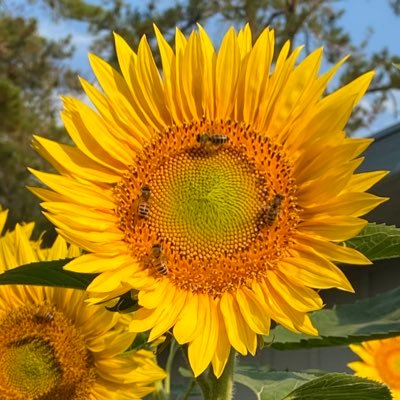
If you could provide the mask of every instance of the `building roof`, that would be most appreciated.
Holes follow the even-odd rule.
[[[365,159],[358,171],[363,171],[386,170],[390,172],[384,179],[371,189],[372,193],[386,197],[390,197],[389,201],[381,205],[367,216],[367,219],[372,222],[392,224],[400,226],[400,123],[398,123],[378,132],[373,136],[375,140],[364,153]]]

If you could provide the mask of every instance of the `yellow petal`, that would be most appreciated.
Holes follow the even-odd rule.
[[[290,280],[291,280],[298,285],[307,286],[313,288],[327,288],[336,287],[343,290],[354,292],[353,288],[341,270],[332,263],[306,246],[297,244],[295,246],[300,249],[298,251],[292,250],[291,252],[293,256],[283,259],[279,265],[279,270]]]
[[[249,55],[243,88],[244,92],[237,94],[244,97],[243,110],[243,120],[248,123],[253,124],[258,110],[258,106],[260,102],[261,96],[265,95],[266,89],[269,79],[269,73],[273,55],[274,47],[274,33],[267,28],[261,33],[261,34],[255,43],[252,50]]]
[[[131,90],[133,88],[131,76],[133,69],[134,64],[136,61],[137,57],[135,53],[131,48],[121,36],[114,32],[113,32],[115,43],[115,47],[119,65],[124,78],[128,85]]]
[[[299,227],[299,231],[322,237],[329,240],[341,242],[345,241],[357,235],[366,225],[368,221],[359,218],[348,216],[322,216],[320,217],[315,217],[310,220],[302,222]]]
[[[8,210],[4,210],[2,211],[0,211],[0,234],[1,234],[4,228],[5,224],[6,220],[7,222]],[[1,210],[1,206],[0,209]]]
[[[246,23],[244,27],[239,31],[238,38],[238,42],[240,50],[241,59],[242,59],[251,51],[252,47],[252,33],[250,28],[249,23]]]
[[[246,355],[248,350],[253,354],[254,354],[257,345],[256,334],[248,328],[247,324],[243,318],[236,300],[231,294],[226,292],[221,296],[220,309],[224,319],[225,325],[229,340],[232,345],[237,351],[243,355]]]
[[[120,178],[120,174],[116,173],[110,168],[102,166],[88,157],[78,149],[71,146],[60,144],[40,137],[34,136],[33,147],[56,168],[59,172],[79,177],[90,181],[112,183],[117,182]]]
[[[80,82],[89,99],[97,109],[107,123],[108,126],[115,136],[120,138],[127,146],[131,148],[136,152],[142,149],[142,145],[150,135],[149,126],[136,114],[128,115],[124,113],[117,113],[114,109],[111,101],[93,85],[82,78],[80,78]]]
[[[234,29],[229,29],[222,42],[218,54],[216,64],[216,96],[217,116],[222,119],[229,118],[232,112],[235,101],[236,89],[240,66],[240,51]]]
[[[354,249],[347,247],[343,245],[335,244],[325,240],[320,239],[314,236],[304,234],[299,232],[297,235],[300,239],[298,241],[308,246],[318,253],[327,258],[331,260],[343,263],[357,265],[367,265],[373,263],[361,253]]]
[[[379,181],[384,177],[390,173],[387,171],[375,171],[373,172],[367,172],[358,174],[354,174],[351,178],[349,182],[349,187],[353,188],[354,191],[358,191],[362,192],[370,189],[373,185]]]
[[[156,324],[150,332],[148,340],[153,341],[171,328],[175,323],[182,310],[185,305],[187,295],[186,291],[176,290],[171,290],[175,293],[172,300],[168,307],[164,307],[164,310]]]
[[[204,308],[205,322],[201,334],[194,339],[188,346],[188,357],[195,376],[196,377],[204,371],[210,363],[215,353],[218,335],[218,320],[217,311],[213,299],[211,299],[207,296],[200,295],[199,304],[200,307]]]
[[[173,329],[173,333],[176,339],[179,344],[183,344],[191,341],[195,339],[196,327],[199,325],[204,326],[204,321],[199,319],[200,315],[199,310],[199,296],[195,294],[189,292],[186,304],[175,325]]]
[[[147,120],[157,129],[162,129],[170,125],[171,119],[170,115],[166,107],[164,97],[164,91],[161,79],[152,55],[150,47],[145,36],[140,41],[138,49],[138,56],[136,65],[133,75],[133,97],[136,99],[138,106],[140,105],[142,112],[147,116]]]
[[[47,186],[56,192],[61,193],[65,200],[75,203],[86,205],[90,204],[92,208],[103,209],[107,209],[112,210],[114,207],[111,191],[103,189],[103,190],[89,182],[78,181],[67,176],[63,176],[37,171],[33,169],[28,170]]]
[[[318,310],[323,307],[323,302],[319,295],[313,290],[302,285],[296,285],[286,278],[286,276],[279,271],[272,271],[268,273],[266,278],[271,285],[290,305],[293,308],[301,312],[306,312]]]
[[[311,322],[307,314],[294,309],[268,281],[266,281],[262,287],[271,307],[276,313],[273,317],[275,319],[284,326],[293,331],[302,332],[311,335],[318,335],[318,332]]]
[[[131,165],[134,161],[134,157],[135,153],[131,151],[126,151],[127,143],[116,137],[112,134],[111,128],[103,118],[83,102],[75,99],[69,99],[66,105],[66,111],[63,112],[63,117],[64,123],[71,137],[75,143],[88,157],[92,158],[100,164],[108,166],[110,165],[115,169],[125,169],[127,165]]]
[[[218,341],[216,346],[215,353],[212,360],[214,375],[218,378],[221,376],[227,362],[231,350],[231,346],[230,342],[229,342],[222,315],[218,312],[217,317],[218,315]]]
[[[120,268],[125,265],[132,265],[133,260],[130,255],[126,254],[122,254],[114,257],[107,257],[101,256],[97,254],[86,254],[76,258],[64,266],[65,270],[83,273],[101,273],[107,271],[112,271]]]
[[[320,213],[327,214],[332,216],[337,215],[347,215],[355,217],[358,217],[366,214],[380,204],[390,199],[388,198],[380,197],[367,193],[345,192],[338,196],[331,201],[322,205],[314,205],[314,207],[306,208],[303,213],[303,218],[306,219],[312,218],[312,215]],[[350,191],[353,188],[349,187]]]
[[[270,327],[270,319],[266,310],[262,306],[257,297],[251,290],[244,286],[244,287],[238,289],[236,295],[237,301],[242,315],[246,322],[252,330],[258,334],[268,335]]]

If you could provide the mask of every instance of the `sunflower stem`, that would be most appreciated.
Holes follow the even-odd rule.
[[[196,381],[193,379],[188,386],[186,391],[179,400],[188,400],[193,390],[196,385]]]
[[[204,400],[205,399],[211,399],[211,391],[210,380],[206,372],[203,372],[203,373],[196,377],[194,377],[195,382],[197,383],[202,392]],[[191,369],[191,367],[188,356],[188,350],[187,346],[182,346],[182,353],[185,360],[189,369]]]
[[[164,390],[165,396],[168,400],[169,399],[171,390],[171,372],[173,363],[176,353],[179,348],[178,344],[177,343],[173,338],[171,341],[169,354],[168,357],[166,364],[166,368],[167,376],[165,379],[164,386]]]
[[[222,375],[217,379],[214,374],[210,373],[211,386],[212,390],[212,400],[233,400],[233,390],[234,374],[236,357],[236,353],[232,347],[230,353],[230,354]]]
[[[204,400],[205,399],[212,399],[212,388],[210,385],[210,379],[209,379],[207,374],[205,373],[203,373],[196,378],[196,381],[200,388],[202,392]]]

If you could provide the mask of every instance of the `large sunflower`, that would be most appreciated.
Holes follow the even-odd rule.
[[[141,351],[122,354],[131,344],[135,335],[127,331],[127,321],[115,314],[108,312],[102,307],[85,305],[86,293],[78,290],[29,286],[8,286],[0,286],[0,399],[5,400],[107,400],[138,399],[154,390],[152,384],[157,380],[164,378],[165,373],[155,364],[153,354],[147,351]],[[51,249],[41,250],[38,244],[29,240],[33,224],[15,226],[15,231],[6,233],[0,240],[0,273],[18,265],[42,260],[51,260],[80,255],[79,249],[73,246],[68,247],[63,239],[58,237]],[[7,213],[0,210],[0,234],[3,228]]]
[[[355,361],[348,364],[349,367],[354,370],[356,375],[362,377],[385,383],[391,389],[392,395],[394,400],[400,400],[400,337],[394,337],[389,339],[368,341],[360,344],[351,345],[350,348],[362,359],[359,361]]]
[[[343,130],[350,113],[368,87],[374,73],[368,72],[336,92],[322,98],[327,85],[344,60],[322,75],[318,76],[323,50],[317,49],[296,66],[299,48],[290,53],[290,44],[286,43],[272,66],[275,33],[267,28],[253,44],[248,25],[237,34],[230,28],[217,52],[202,27],[187,38],[177,29],[174,51],[155,27],[162,64],[162,73],[157,69],[147,39],[143,37],[136,53],[116,34],[115,43],[121,74],[95,55],[90,55],[91,64],[102,90],[82,79],[82,85],[97,112],[78,99],[64,98],[63,121],[76,146],[67,146],[37,136],[34,141],[35,148],[59,171],[59,175],[32,171],[49,189],[31,189],[41,198],[48,217],[67,240],[89,251],[67,265],[68,270],[100,274],[88,288],[94,298],[104,299],[132,289],[137,290],[141,309],[133,315],[130,329],[136,332],[150,330],[150,341],[171,329],[179,344],[188,344],[188,356],[196,376],[212,362],[216,376],[221,376],[232,345],[241,354],[256,353],[257,335],[268,334],[271,319],[291,330],[316,335],[307,313],[324,305],[314,289],[335,288],[352,291],[352,286],[333,261],[366,265],[370,261],[358,252],[339,244],[358,233],[367,224],[361,217],[384,200],[364,192],[384,176],[385,172],[355,173],[362,160],[359,156],[372,140],[347,138]]]

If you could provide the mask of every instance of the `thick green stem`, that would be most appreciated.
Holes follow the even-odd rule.
[[[171,372],[173,363],[176,353],[179,348],[178,344],[177,343],[174,339],[172,339],[170,345],[170,350],[166,365],[167,376],[164,383],[164,392],[167,399],[169,399],[170,395],[171,376]]]
[[[235,362],[236,357],[236,353],[232,347],[230,353],[227,363],[223,372],[218,380],[214,375],[210,373],[210,377],[212,390],[212,400],[233,400],[233,390]]]
[[[211,394],[211,390],[209,378],[207,372],[203,372],[202,374],[195,378],[194,377],[195,381],[201,389],[203,396],[204,399],[212,399]],[[191,368],[190,363],[188,357],[188,353],[187,346],[182,346],[182,351],[183,355],[188,367]]]
[[[189,400],[189,398],[196,384],[196,381],[193,379],[190,383],[186,391],[182,396],[180,399],[181,400]]]
[[[212,399],[212,395],[210,383],[208,376],[209,375],[205,372],[196,378],[196,381],[202,391],[203,397],[205,400],[210,399]]]

